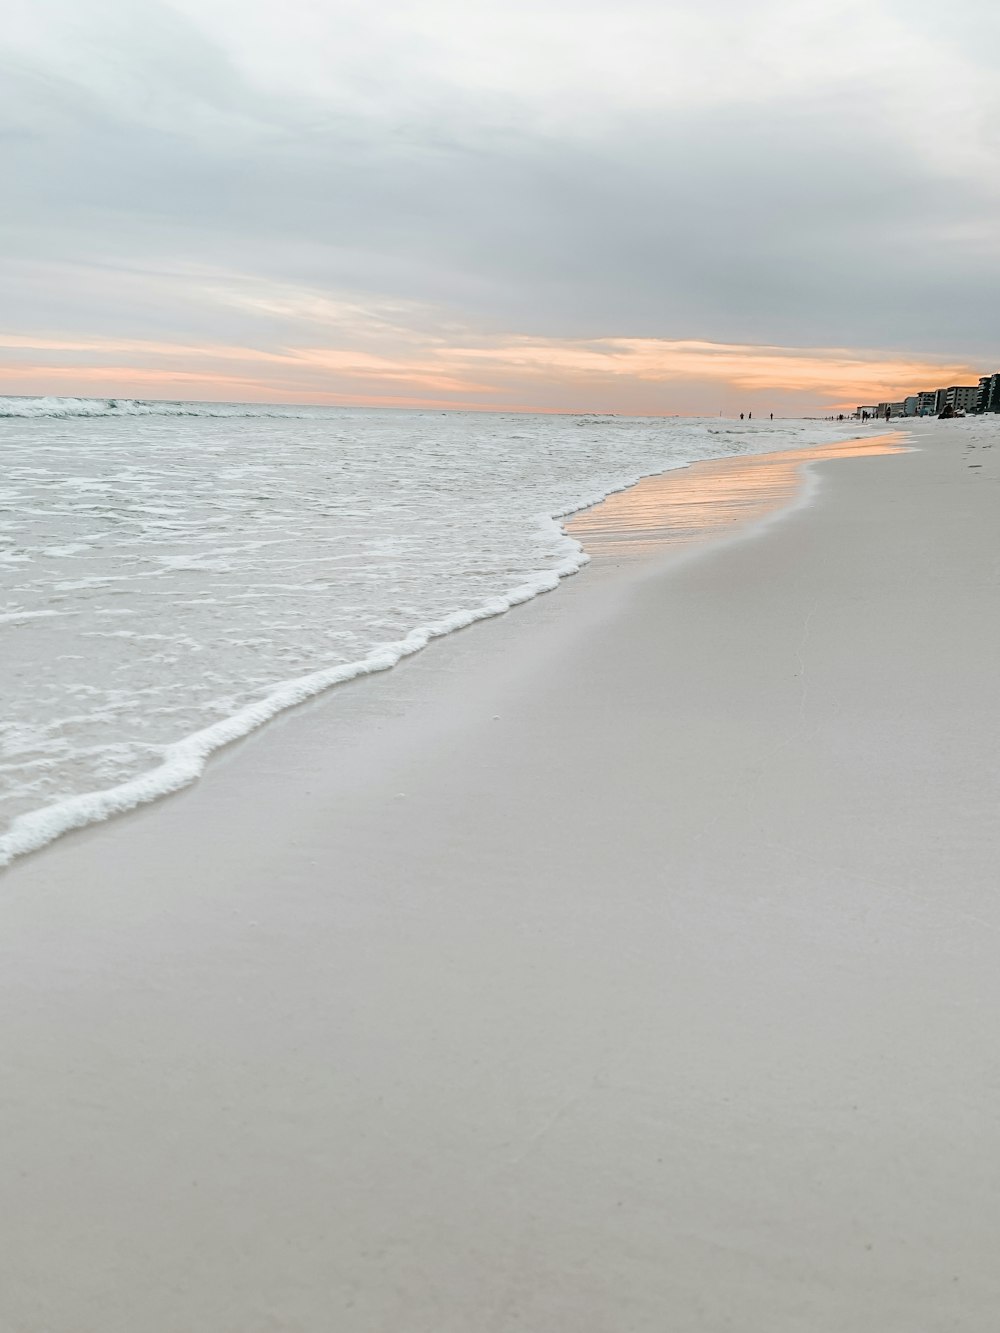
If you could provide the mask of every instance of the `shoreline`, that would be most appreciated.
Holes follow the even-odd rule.
[[[680,464],[665,471],[647,472],[571,509],[538,518],[540,529],[555,529],[566,555],[556,566],[535,571],[528,580],[495,594],[489,601],[473,607],[455,610],[439,621],[415,627],[403,639],[378,646],[364,658],[323,668],[274,684],[267,695],[210,725],[165,746],[161,764],[115,786],[85,792],[17,816],[6,830],[0,832],[0,875],[21,858],[39,852],[67,834],[113,819],[170,796],[201,780],[214,755],[246,738],[281,715],[354,680],[383,673],[441,638],[514,609],[539,596],[557,590],[563,580],[580,572],[591,558],[566,521],[599,507],[613,497],[628,493],[648,480],[708,467],[764,459],[819,457],[829,450],[850,450],[857,442],[869,444],[898,437],[899,431],[866,440],[833,440],[829,444],[760,454],[732,455]],[[706,535],[717,535],[718,523]]]
[[[55,1332],[244,1333],[248,1331],[466,1333],[469,1329],[714,1330],[908,1333],[920,1326],[980,1328],[1000,1299],[992,1242],[1000,1223],[1000,1136],[995,1071],[997,898],[997,527],[1000,433],[918,429],[914,453],[809,465],[822,482],[812,500],[732,540],[643,558],[592,560],[587,578],[408,659],[392,672],[291,712],[218,757],[200,782],[167,800],[65,838],[7,871],[0,900],[8,1087],[0,1109],[0,1160],[7,1185],[0,1323]]]

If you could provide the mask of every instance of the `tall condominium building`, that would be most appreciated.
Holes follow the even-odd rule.
[[[938,390],[936,397],[936,410],[940,413],[945,407],[949,407],[956,411],[975,411],[978,407],[980,392],[980,384],[972,386],[965,386],[957,385]]]
[[[977,410],[981,412],[987,412],[1000,413],[1000,371],[991,375],[981,377],[979,383],[979,396]]]

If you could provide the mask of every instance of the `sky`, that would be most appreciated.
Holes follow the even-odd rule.
[[[631,413],[827,412],[975,377],[1000,368],[1000,7],[995,0],[462,0],[6,0],[0,41],[0,392]]]

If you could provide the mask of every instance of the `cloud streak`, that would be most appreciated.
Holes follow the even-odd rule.
[[[46,392],[49,384],[69,393],[121,393],[122,387],[156,397],[157,386],[192,397],[224,399],[237,389],[258,401],[357,403],[408,406],[633,412],[697,411],[677,395],[693,393],[726,409],[738,401],[748,408],[792,412],[818,401],[831,410],[855,405],[840,400],[845,382],[854,386],[857,398],[881,398],[888,392],[914,391],[941,383],[967,380],[974,372],[970,365],[830,348],[805,349],[654,339],[557,340],[517,339],[418,344],[415,335],[393,353],[360,350],[356,347],[307,345],[275,351],[213,343],[200,346],[143,340],[27,338],[0,333],[0,349],[17,360],[0,368],[0,381],[27,383],[29,392]]]

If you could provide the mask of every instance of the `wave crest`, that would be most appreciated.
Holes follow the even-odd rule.
[[[124,398],[93,398],[48,396],[38,397],[0,396],[0,418],[36,419],[40,418],[143,417],[151,416],[216,418],[237,417],[294,417],[306,415],[300,408],[290,407],[285,409],[272,405],[178,402]]]

